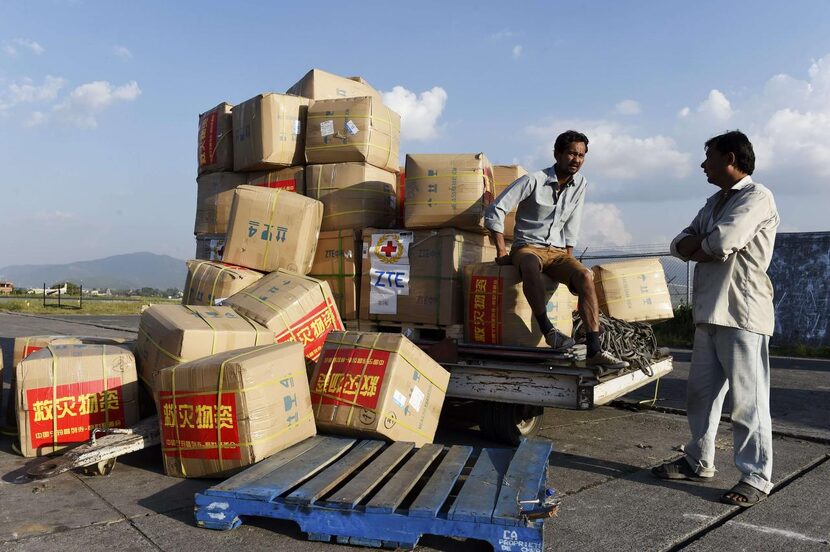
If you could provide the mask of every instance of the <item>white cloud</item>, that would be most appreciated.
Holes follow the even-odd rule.
[[[27,127],[33,127],[38,126],[45,123],[48,119],[47,115],[40,111],[36,111],[31,114],[29,118],[24,124]]]
[[[514,45],[512,49],[512,55],[513,59],[517,59],[521,57],[522,53],[522,45]]]
[[[643,137],[634,136],[632,131],[612,121],[601,120],[597,121],[558,121],[551,125],[540,127],[532,127],[528,129],[531,134],[545,138],[546,142],[540,156],[549,158],[556,135],[569,128],[585,133],[589,139],[589,151],[585,166],[590,173],[610,182],[635,181],[640,184],[647,180],[658,181],[683,178],[689,174],[691,166],[689,154],[681,152],[672,138],[660,135]]]
[[[118,57],[122,59],[132,59],[133,55],[131,51],[127,48],[119,45],[115,45],[112,50],[113,54]]]
[[[32,40],[24,38],[16,38],[8,42],[3,45],[3,51],[10,57],[16,57],[20,48],[27,49],[37,56],[42,54],[46,51],[40,44]]]
[[[707,98],[697,108],[697,112],[717,122],[725,122],[732,118],[733,114],[731,103],[723,93],[716,89],[712,89]]]
[[[682,118],[686,118],[690,115],[691,111],[689,107],[683,107],[678,113],[678,117]]]
[[[584,206],[583,219],[579,241],[580,250],[586,247],[595,248],[629,245],[632,240],[632,236],[625,228],[621,210],[615,205],[607,203],[598,203],[586,202]]]
[[[37,102],[47,102],[56,99],[61,88],[66,84],[66,80],[60,77],[46,76],[42,84],[36,84],[29,78],[25,78],[18,82],[12,82],[6,86],[5,90],[0,91],[0,111],[7,110],[19,104]]]
[[[634,100],[630,99],[625,99],[616,104],[615,109],[616,113],[623,115],[636,115],[640,114],[642,110],[640,103]]]
[[[442,88],[437,86],[418,95],[401,86],[395,86],[391,91],[382,93],[385,104],[401,115],[402,139],[416,140],[420,141],[432,139],[438,136],[437,122],[442,113],[448,98],[447,92]]]
[[[97,114],[117,101],[134,101],[142,93],[136,81],[132,81],[122,86],[115,87],[107,81],[95,81],[76,87],[64,101],[53,107],[53,114],[57,120],[83,128],[93,128],[97,126]]]

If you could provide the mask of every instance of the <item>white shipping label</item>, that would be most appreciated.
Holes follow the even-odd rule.
[[[418,386],[414,386],[409,399],[409,403],[416,412],[419,412],[423,402],[425,395]]]
[[[401,408],[405,408],[406,404],[406,396],[398,390],[396,389],[393,394],[393,402]]]
[[[300,135],[301,131],[301,124],[299,120],[294,120],[293,123],[293,134],[296,136]]]
[[[325,137],[331,135],[335,134],[334,127],[334,120],[328,120],[320,123],[320,128],[321,136]]]
[[[397,314],[397,294],[388,288],[379,288],[372,286],[370,287],[369,308],[370,314],[389,314],[393,315]]]
[[[349,134],[353,136],[358,134],[359,130],[355,123],[351,120],[348,120],[345,124],[345,129]]]

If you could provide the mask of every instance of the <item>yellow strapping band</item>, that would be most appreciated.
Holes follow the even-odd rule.
[[[240,447],[245,446],[252,446],[275,439],[290,430],[311,419],[313,414],[310,409],[306,414],[297,421],[288,425],[285,427],[264,437],[246,442],[232,443],[227,444],[222,448],[236,448],[229,445],[235,445]],[[207,445],[188,447],[166,447],[162,445],[162,451],[184,451],[213,449],[218,447]]]
[[[190,306],[185,306],[189,311],[195,314],[207,324],[211,328],[212,332],[212,339],[211,354],[216,354],[216,348],[217,330],[215,326],[205,317],[201,313],[196,311]]]
[[[57,452],[57,406],[56,408],[57,400],[57,356],[55,352],[52,348],[51,344],[47,344],[47,349],[49,350],[52,357],[51,367],[52,373],[52,453]]]
[[[388,349],[380,347],[374,347],[374,350],[383,351],[396,354],[399,356],[417,372],[439,390],[446,393],[446,390],[433,381],[425,374],[410,360],[404,355],[402,351],[398,351],[394,349]],[[340,345],[350,345],[359,348],[370,348],[365,345],[357,343],[350,343],[338,341],[331,339],[327,339],[327,343],[334,343]],[[348,332],[344,332],[344,334]]]
[[[143,336],[162,353],[166,356],[175,361],[179,363],[187,362],[187,360],[181,357],[175,355],[166,350],[157,343],[140,324],[138,331],[139,334]]]
[[[280,194],[284,190],[280,189],[276,189],[276,193],[273,194],[270,203],[269,216],[268,220],[269,230],[270,233],[270,228],[273,224],[273,219],[277,203],[277,200]],[[266,243],[265,251],[263,257],[263,267],[267,269],[267,263],[269,250],[271,242],[270,235],[269,233],[269,238]]]

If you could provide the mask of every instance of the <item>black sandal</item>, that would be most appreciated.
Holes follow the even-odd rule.
[[[661,479],[674,480],[685,480],[699,482],[710,480],[714,476],[702,476],[696,473],[683,456],[673,461],[667,462],[659,466],[654,467],[651,471],[654,476]]]
[[[767,498],[768,494],[744,482],[740,482],[722,496],[720,500],[722,503],[739,506],[745,508],[750,507]],[[744,498],[742,502],[727,495],[734,494]]]

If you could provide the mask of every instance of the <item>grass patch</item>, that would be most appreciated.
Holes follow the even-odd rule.
[[[30,299],[4,300],[0,301],[0,310],[34,314],[58,314],[65,315],[69,314],[84,315],[126,315],[139,314],[144,306],[151,304],[181,304],[179,299],[167,299],[155,297],[151,298],[142,298],[126,300],[85,300],[82,308],[78,308],[78,299],[66,297],[61,300],[63,306],[59,307],[53,303],[51,298],[45,307],[41,299]]]
[[[692,348],[693,343],[693,339],[695,328],[692,315],[692,306],[682,305],[674,309],[674,318],[657,323],[653,325],[654,332],[657,339],[658,346],[665,347]]]

